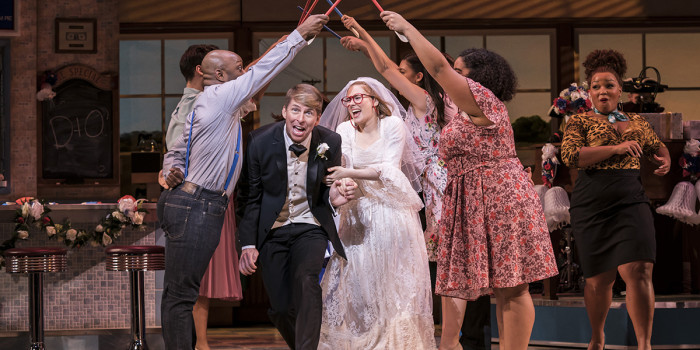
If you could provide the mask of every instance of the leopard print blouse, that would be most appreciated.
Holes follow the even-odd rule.
[[[612,124],[607,121],[582,114],[573,115],[567,123],[561,149],[561,157],[564,163],[571,168],[578,168],[579,152],[582,147],[591,147],[617,145],[623,142],[633,140],[639,142],[645,156],[652,158],[660,148],[665,146],[660,140],[648,122],[638,114],[628,113],[630,121],[628,127],[623,133],[619,133]],[[640,158],[633,157],[626,154],[616,155],[584,168],[587,169],[640,169]]]

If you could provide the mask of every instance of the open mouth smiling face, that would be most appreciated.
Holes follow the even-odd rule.
[[[376,113],[374,109],[375,106],[378,102],[373,96],[369,95],[367,91],[360,85],[353,85],[348,91],[343,103],[348,109],[352,122],[357,125],[363,125],[371,118],[376,117]]]
[[[319,115],[315,109],[304,105],[292,99],[289,104],[283,107],[282,114],[285,120],[285,128],[288,135],[294,143],[302,143],[311,133],[313,129],[319,122]]]

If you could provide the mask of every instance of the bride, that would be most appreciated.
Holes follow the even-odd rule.
[[[350,82],[331,102],[322,115],[321,125],[333,129],[337,124],[337,132],[342,136],[342,150],[346,166],[329,168],[328,181],[352,177],[357,183],[360,197],[340,208],[339,234],[347,256],[347,261],[334,254],[330,259],[321,284],[323,292],[323,316],[319,349],[435,349],[434,328],[428,259],[418,212],[423,206],[417,193],[422,169],[418,151],[402,119],[406,112],[392,93],[373,78],[360,78]]]

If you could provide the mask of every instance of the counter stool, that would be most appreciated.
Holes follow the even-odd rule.
[[[29,350],[44,350],[44,329],[43,306],[43,273],[50,272],[61,272],[66,270],[67,263],[66,258],[66,249],[49,247],[33,247],[29,248],[14,248],[6,250],[4,254],[6,261],[6,273],[22,273],[29,274],[28,290],[30,326],[29,325],[30,341]]]
[[[155,270],[163,270],[165,267],[164,247],[155,245],[144,245],[140,246],[111,246],[106,248],[105,252],[107,256],[106,263],[106,271],[129,271],[131,306],[131,332],[132,340],[127,350],[148,350],[145,337],[145,314],[144,291],[144,271]]]

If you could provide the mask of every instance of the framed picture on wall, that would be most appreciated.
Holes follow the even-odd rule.
[[[96,19],[57,18],[55,19],[55,53],[96,53]]]
[[[0,37],[19,36],[19,12],[20,0],[4,0],[0,2]]]

